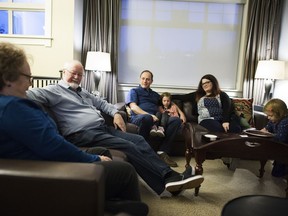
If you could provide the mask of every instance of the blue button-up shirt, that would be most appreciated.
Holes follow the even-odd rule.
[[[134,88],[130,90],[126,98],[126,104],[128,105],[133,102],[137,104],[141,109],[151,114],[155,115],[158,111],[160,96],[158,93],[149,88],[149,89],[142,88],[140,84],[137,88]],[[133,118],[136,114],[132,111],[131,112],[131,116],[132,120]]]

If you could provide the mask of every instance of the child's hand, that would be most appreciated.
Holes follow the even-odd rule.
[[[186,123],[186,117],[184,116],[180,116],[180,118],[182,121],[182,123]]]
[[[265,128],[264,128],[259,131],[266,132],[270,132]]]

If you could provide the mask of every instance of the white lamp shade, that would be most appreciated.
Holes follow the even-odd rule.
[[[260,60],[258,63],[256,72],[255,77],[255,78],[272,79],[287,79],[288,77],[288,75],[285,75],[286,70],[285,72],[286,63],[285,61],[273,60]]]
[[[87,54],[85,68],[85,70],[105,71],[107,71],[105,72],[111,71],[111,66],[110,53],[99,52],[93,51],[89,51]]]

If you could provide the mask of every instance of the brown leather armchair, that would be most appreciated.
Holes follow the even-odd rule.
[[[96,164],[82,163],[60,162],[37,161],[17,160],[0,159],[0,191],[1,211],[4,216],[20,216],[24,215],[35,216],[67,215],[72,216],[104,216],[104,203],[105,197],[104,190],[105,186],[104,177],[104,171],[102,166]],[[127,160],[126,156],[123,152],[115,150],[110,150],[113,160]],[[53,115],[47,107],[43,107],[48,114],[53,118]],[[113,121],[106,116],[108,123]]]
[[[0,159],[0,189],[1,211],[4,216],[20,216],[24,215],[35,216],[67,215],[72,216],[104,216],[104,202],[105,198],[104,191],[105,186],[104,177],[104,171],[102,166],[95,164],[82,163],[60,162],[37,161],[17,160]],[[114,160],[126,160],[126,155],[120,151],[114,150],[110,150]]]
[[[104,215],[104,171],[102,167],[96,164],[73,163],[38,161],[29,161],[0,159],[0,189],[1,211],[3,215],[10,216],[18,216],[22,215],[39,216],[63,215],[76,216],[82,215],[93,216],[97,215],[101,216]]]

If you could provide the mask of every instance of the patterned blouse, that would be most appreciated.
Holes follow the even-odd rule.
[[[223,119],[223,113],[222,106],[220,98],[220,95],[215,96],[217,97],[208,97],[204,96],[201,98],[200,99],[197,104],[198,110],[198,115],[199,113],[198,119],[198,123],[206,119],[213,119],[218,121],[222,121]]]

